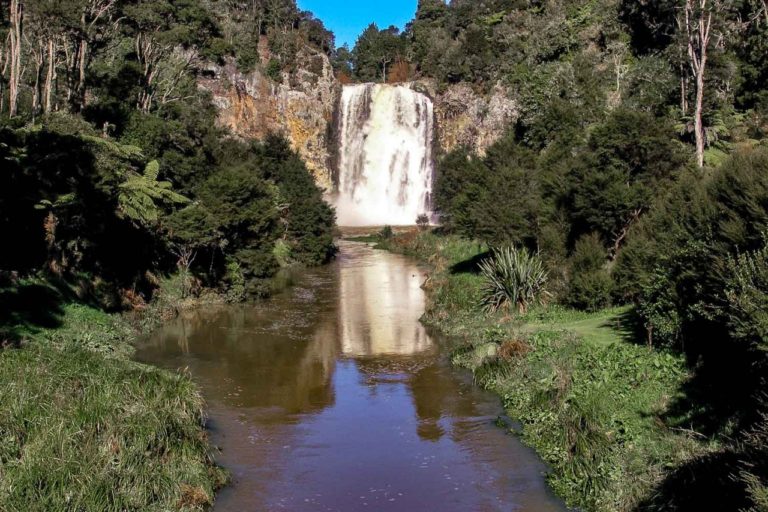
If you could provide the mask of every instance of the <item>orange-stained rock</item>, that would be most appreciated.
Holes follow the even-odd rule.
[[[296,69],[293,73],[283,73],[281,83],[275,83],[260,68],[243,74],[232,61],[222,66],[209,65],[203,78],[199,79],[199,86],[212,94],[213,101],[219,110],[218,124],[229,129],[237,136],[246,139],[263,140],[270,132],[285,136],[293,148],[304,160],[320,186],[327,189],[331,188],[331,144],[329,134],[339,90],[330,62],[325,54],[306,48],[299,52]]]

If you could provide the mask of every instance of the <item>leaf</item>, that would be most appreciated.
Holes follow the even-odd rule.
[[[159,174],[160,166],[158,160],[154,160],[149,162],[146,167],[144,173],[144,177],[149,180],[153,181],[157,181]]]
[[[189,199],[184,196],[173,191],[171,183],[164,181],[156,181],[159,174],[159,162],[152,161],[147,164],[143,175],[132,173],[125,182],[119,185],[120,191],[118,199],[119,213],[132,220],[144,224],[152,224],[158,220],[161,207],[188,203]]]

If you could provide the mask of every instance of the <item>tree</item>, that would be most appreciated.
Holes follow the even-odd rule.
[[[22,47],[23,31],[22,27],[24,18],[24,3],[20,0],[10,0],[9,18],[10,22],[9,40],[10,66],[9,93],[9,117],[15,117],[18,112],[18,104],[19,90],[22,72]]]
[[[727,278],[723,309],[731,336],[736,340],[768,355],[768,232],[763,246],[753,251],[742,253],[729,257],[726,267]]]
[[[67,99],[72,112],[80,112],[85,105],[86,99],[87,73],[96,53],[110,42],[116,33],[121,20],[115,17],[117,9],[117,0],[65,0],[53,3],[57,9],[58,20],[62,25],[65,38],[64,51],[65,55]]]
[[[425,231],[429,228],[430,224],[430,219],[428,214],[419,214],[417,217],[416,221],[416,225],[418,226],[421,231]]]
[[[371,24],[360,36],[352,52],[354,65],[354,70],[356,77],[364,81],[376,81],[387,82],[388,66],[405,53],[405,47],[404,40],[396,27],[392,26],[384,30],[379,30],[375,24]]]
[[[570,259],[570,264],[571,275],[567,297],[567,302],[574,307],[590,311],[595,311],[605,307],[610,304],[613,283],[607,268],[607,256],[605,248],[599,236],[595,233],[581,237],[576,243],[573,254]]]
[[[54,0],[40,0],[26,3],[27,31],[30,48],[35,63],[32,114],[53,112],[56,108],[55,97],[55,89],[58,78],[58,72],[61,65],[65,36],[65,30],[61,18],[61,3]]]
[[[354,57],[347,44],[345,43],[342,47],[336,48],[332,56],[332,65],[336,74],[340,81],[349,81],[354,72],[353,69],[353,63]]]
[[[142,77],[142,84],[136,108],[146,113],[150,111],[154,102],[158,101],[162,104],[180,99],[177,95],[179,82],[184,78],[194,61],[195,56],[199,49],[217,34],[215,25],[207,10],[197,3],[176,3],[165,0],[148,2],[135,0],[123,8],[129,33],[134,39],[135,57],[141,69]]]
[[[135,222],[150,226],[158,221],[161,208],[165,206],[179,205],[189,202],[187,198],[173,191],[171,182],[158,180],[160,166],[157,161],[152,161],[147,164],[143,174],[133,173],[127,178],[125,182],[119,185],[120,190],[118,200],[120,211],[127,217]]]
[[[611,248],[611,258],[615,259],[626,240],[631,228],[643,214],[649,211],[658,192],[666,184],[672,183],[686,159],[679,143],[673,140],[673,130],[668,123],[649,114],[619,108],[606,121],[594,129],[589,139],[586,150],[574,163],[574,168],[571,173],[571,216],[575,222],[573,235],[578,236],[596,231]]]
[[[515,141],[513,135],[508,135],[489,149],[484,159],[473,156],[463,147],[448,154],[439,162],[434,194],[436,208],[446,226],[469,238],[482,240],[496,246],[505,242],[536,248],[537,224],[540,205],[540,192],[533,153]]]
[[[768,230],[768,150],[740,150],[718,169],[711,180],[703,182],[696,176],[686,174],[665,197],[664,204],[634,229],[632,238],[617,262],[616,275],[621,287],[642,305],[641,311],[649,325],[659,331],[662,327],[667,336],[663,341],[675,342],[685,338],[691,351],[703,350],[709,341],[718,339],[716,335],[696,340],[698,333],[717,328],[722,335],[727,331],[727,322],[719,312],[727,301],[724,292],[730,289],[739,294],[748,288],[749,281],[746,277],[747,260],[739,261],[737,255],[762,250],[764,243],[763,231]],[[733,281],[729,280],[729,268],[741,268],[742,277]]]
[[[703,122],[704,96],[705,91],[708,55],[712,42],[712,37],[719,21],[718,17],[723,8],[722,0],[685,0],[681,25],[685,32],[687,51],[690,66],[695,80],[696,92],[694,111],[694,125],[696,149],[696,159],[698,167],[703,169],[706,138]]]
[[[335,214],[331,207],[323,200],[323,194],[305,165],[296,153],[290,149],[288,142],[282,137],[270,136],[261,145],[254,145],[251,149],[265,177],[277,185],[279,192],[278,214],[280,227],[278,231],[282,240],[290,250],[289,257],[294,261],[308,265],[318,265],[326,263],[335,255],[333,228],[335,224]]]

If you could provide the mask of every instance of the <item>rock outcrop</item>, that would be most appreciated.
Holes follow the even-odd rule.
[[[442,91],[436,93],[434,84],[430,82],[420,82],[421,87],[425,88],[434,99],[437,131],[437,141],[442,153],[448,152],[461,146],[466,147],[482,157],[488,148],[501,138],[512,123],[516,121],[519,115],[517,105],[510,95],[508,90],[498,84],[487,94],[478,94],[469,84],[463,83],[451,85]]]
[[[247,139],[263,140],[270,133],[282,134],[301,156],[321,187],[330,189],[332,182],[331,160],[332,156],[331,126],[340,88],[336,80],[328,57],[319,51],[305,48],[298,53],[296,70],[292,73],[283,73],[282,80],[278,84],[259,69],[246,73],[240,72],[234,62],[229,62],[224,65],[209,65],[204,76],[199,81],[199,86],[212,94],[213,101],[219,110],[218,122],[222,126],[228,128],[237,136]]]
[[[292,73],[283,73],[279,83],[267,76],[263,70],[270,57],[264,43],[261,54],[262,66],[248,73],[242,73],[232,61],[222,65],[209,64],[198,85],[212,94],[213,101],[219,110],[218,123],[244,139],[262,140],[270,133],[283,134],[304,160],[320,186],[328,191],[332,190],[335,158],[334,115],[340,97],[341,85],[335,78],[330,61],[324,53],[307,47],[299,51],[295,69]],[[425,78],[410,85],[433,98],[435,113],[436,140],[440,153],[448,152],[460,146],[464,146],[481,155],[504,134],[509,125],[517,119],[518,110],[508,91],[498,84],[487,94],[479,94],[468,84],[455,84],[439,91],[434,81]]]

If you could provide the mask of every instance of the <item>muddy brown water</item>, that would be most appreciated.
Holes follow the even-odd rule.
[[[545,468],[532,451],[494,423],[503,412],[498,398],[475,387],[466,373],[452,369],[444,345],[418,322],[424,308],[424,269],[406,257],[375,250],[364,244],[342,242],[338,261],[326,267],[303,272],[295,285],[258,305],[207,309],[186,313],[138,344],[138,360],[173,369],[187,368],[203,391],[208,404],[212,440],[221,450],[217,460],[232,473],[233,483],[218,495],[214,512],[277,511],[521,511],[542,512],[566,510],[544,483]]]

